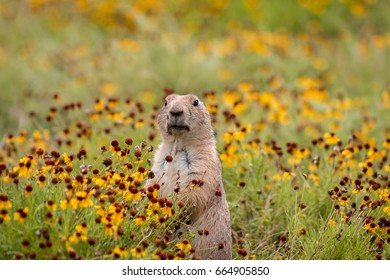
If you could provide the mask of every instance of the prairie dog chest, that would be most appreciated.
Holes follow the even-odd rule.
[[[160,185],[160,196],[168,196],[174,192],[174,188],[178,186],[181,188],[185,187],[189,182],[190,178],[191,168],[191,162],[190,155],[189,151],[184,149],[173,151],[168,151],[163,148],[157,156],[152,170],[155,174],[155,178]]]

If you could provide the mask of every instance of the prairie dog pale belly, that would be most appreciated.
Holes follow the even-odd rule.
[[[178,187],[180,188],[182,184],[188,183],[189,174],[191,173],[189,155],[187,150],[181,149],[166,154],[162,153],[159,157],[155,157],[160,159],[155,163],[155,165],[152,170],[159,181],[160,187],[159,195],[163,197],[167,197],[174,193],[174,189]],[[173,160],[170,162],[166,160],[166,156],[172,156]]]

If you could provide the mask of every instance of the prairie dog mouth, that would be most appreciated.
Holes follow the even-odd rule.
[[[168,132],[171,133],[174,131],[188,131],[190,130],[189,126],[185,125],[168,125]]]

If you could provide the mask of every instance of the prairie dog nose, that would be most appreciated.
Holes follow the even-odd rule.
[[[183,109],[178,107],[173,107],[170,111],[169,113],[173,116],[176,117],[183,115]]]

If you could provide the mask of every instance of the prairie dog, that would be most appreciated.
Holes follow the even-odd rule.
[[[156,183],[160,184],[159,197],[170,197],[176,193],[185,202],[189,212],[187,217],[196,236],[191,243],[195,250],[195,256],[204,259],[232,259],[232,245],[230,215],[222,180],[221,166],[216,147],[216,142],[209,113],[204,105],[197,96],[191,94],[187,95],[180,95],[172,94],[166,97],[164,105],[157,118],[158,127],[163,140],[156,152],[152,169],[155,176],[148,181],[148,185]]]

